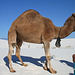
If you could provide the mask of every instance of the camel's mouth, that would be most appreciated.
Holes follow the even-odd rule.
[[[58,37],[56,42],[55,45],[56,47],[60,47],[61,46],[60,41],[61,41],[60,37]]]

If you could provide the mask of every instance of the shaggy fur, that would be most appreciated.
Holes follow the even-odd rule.
[[[21,46],[23,41],[31,43],[37,43],[41,44],[42,43],[44,44],[44,48],[46,57],[46,61],[44,69],[46,70],[48,69],[47,64],[48,61],[49,65],[49,69],[51,73],[56,73],[55,69],[54,71],[52,67],[51,68],[50,57],[50,52],[49,47],[50,49],[50,43],[52,39],[57,38],[60,30],[60,27],[56,27],[52,22],[51,20],[40,15],[37,11],[33,10],[29,10],[25,12],[18,17],[12,24],[9,30],[8,35],[9,50],[8,54],[7,58],[8,56],[10,67],[10,72],[14,72],[16,71],[12,68],[11,55],[12,57],[13,47],[16,46],[16,55],[21,62],[23,66],[27,66],[27,64],[24,64],[20,56],[20,48]],[[75,13],[73,14],[72,15],[69,19],[68,19],[63,27],[61,27],[60,38],[63,38],[67,36],[72,32],[75,31]]]

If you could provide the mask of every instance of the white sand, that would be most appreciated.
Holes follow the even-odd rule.
[[[74,39],[72,38],[70,39],[62,39],[61,41],[61,45],[63,45],[59,48],[56,48],[55,45],[55,41],[57,40],[53,40],[50,45],[51,46],[50,50],[51,54],[51,62],[52,66],[57,72],[56,74],[52,74],[48,71],[45,71],[43,68],[43,67],[45,63],[45,55],[44,51],[43,46],[42,44],[36,44],[26,43],[24,42],[21,48],[21,55],[23,62],[28,64],[28,66],[26,67],[22,66],[19,60],[16,58],[15,53],[14,51],[14,53],[12,57],[13,67],[16,71],[15,73],[11,73],[9,70],[8,65],[8,60],[6,56],[7,56],[8,52],[8,41],[6,40],[1,40],[0,38],[0,75],[73,75],[73,67],[72,56],[75,52],[75,37]],[[15,51],[15,49],[13,50]]]

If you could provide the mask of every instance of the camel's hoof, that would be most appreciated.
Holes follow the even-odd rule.
[[[23,64],[24,67],[25,65],[25,67],[29,65],[25,64]]]
[[[58,72],[52,69],[50,71],[49,68],[43,67],[45,71],[46,70],[50,72],[50,73],[54,73],[54,74]]]
[[[50,72],[55,74],[56,73],[58,72],[52,69],[51,71],[50,69]]]
[[[17,71],[13,70],[15,69],[11,69],[10,72],[12,72],[12,73]]]
[[[44,67],[43,68],[44,70],[48,70],[48,68]]]

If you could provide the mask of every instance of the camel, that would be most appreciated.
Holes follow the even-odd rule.
[[[49,69],[51,73],[56,73],[58,72],[54,70],[51,65],[50,58],[51,56],[49,48],[50,50],[50,43],[52,40],[53,39],[57,39],[58,37],[62,38],[66,37],[71,33],[74,31],[75,31],[75,13],[73,14],[72,15],[72,16],[68,18],[63,27],[56,27],[51,20],[47,18],[42,16],[36,11],[31,9],[32,10],[28,10],[21,14],[12,24],[8,32],[8,42],[9,46],[8,57],[7,55],[9,62],[10,73],[11,72],[16,72],[12,67],[12,63],[11,61],[12,57],[12,53],[15,51],[13,50],[15,46],[16,48],[16,54],[15,54],[17,57],[21,62],[23,66],[28,66],[27,64],[23,63],[23,62],[20,56],[20,48],[23,42],[23,41],[31,43],[35,43],[42,44],[44,45],[44,49],[46,58],[46,60],[44,68],[46,70],[48,70],[48,62],[49,64]],[[59,34],[60,31],[60,36]]]

